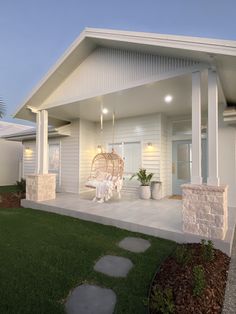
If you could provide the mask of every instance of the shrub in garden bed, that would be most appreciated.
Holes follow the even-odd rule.
[[[219,250],[214,249],[212,241],[203,241],[199,244],[188,244],[178,245],[172,256],[168,257],[161,266],[153,281],[149,298],[149,309],[151,314],[167,313],[188,314],[195,313],[193,314],[207,313],[216,314],[221,313],[224,299],[224,295],[226,284],[230,258]]]
[[[23,179],[19,180],[21,181],[17,181],[15,185],[7,186],[0,186],[0,208],[11,208],[20,207],[20,203],[21,199],[25,198],[26,188],[26,181]]]

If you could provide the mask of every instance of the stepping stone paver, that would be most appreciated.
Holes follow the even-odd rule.
[[[126,277],[128,273],[133,266],[133,263],[127,258],[116,256],[107,255],[102,257],[97,261],[97,262],[94,267],[94,270],[102,273],[112,277]]]
[[[149,241],[141,238],[131,237],[127,237],[125,238],[119,242],[118,246],[124,249],[132,252],[137,253],[145,252],[150,246],[151,245]]]
[[[65,309],[67,314],[113,314],[116,302],[116,294],[111,289],[103,288],[92,285],[84,284],[75,288],[72,292],[65,304]]]

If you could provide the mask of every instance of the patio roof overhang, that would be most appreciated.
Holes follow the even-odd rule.
[[[93,97],[70,102],[47,108],[46,107],[49,116],[59,120],[70,121],[76,118],[80,118],[96,122],[100,120],[101,108],[101,102],[106,109],[108,109],[108,113],[104,116],[104,120],[111,120],[113,112],[115,112],[116,119],[159,113],[164,113],[170,117],[176,116],[191,115],[192,105],[191,99],[192,95],[192,74],[186,74],[179,77],[176,77],[131,88],[106,94],[98,97]],[[207,111],[207,73],[204,73],[202,80],[202,111],[203,113]],[[165,95],[171,95],[174,99],[169,103],[165,102]],[[222,103],[224,100],[223,95],[221,95],[220,100]]]
[[[236,103],[236,92],[234,84],[236,77],[236,41],[220,40],[158,34],[98,29],[85,29],[64,55],[48,73],[15,113],[15,117],[26,120],[35,121],[35,114],[28,109],[29,106],[38,109],[43,102],[63,81],[92,51],[98,47],[109,47],[140,51],[155,54],[162,54],[172,56],[189,57],[204,63],[216,66],[223,92],[226,102]],[[59,105],[49,109],[49,123],[56,126],[62,124],[72,115],[68,111],[73,112],[77,102],[77,110],[83,117],[83,111],[82,104],[86,104],[86,111],[90,109],[88,103],[96,103],[97,96],[89,99],[76,101],[67,105],[68,109],[63,108],[63,104]],[[143,86],[136,88],[135,93],[140,94],[147,94]],[[132,93],[127,90],[120,99],[119,104]],[[164,82],[160,82],[159,92],[162,90]],[[108,102],[110,96],[116,92],[105,95]],[[137,107],[135,110],[143,114],[142,109]],[[187,94],[186,90],[180,89],[182,93]],[[152,113],[154,109],[148,108],[149,112]],[[90,110],[94,111],[95,106]],[[148,89],[148,84],[144,87]],[[171,84],[170,80],[167,81]],[[135,101],[135,97],[132,96]]]

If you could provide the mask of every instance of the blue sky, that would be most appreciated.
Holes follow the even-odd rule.
[[[0,0],[0,94],[7,107],[7,114],[4,120],[13,121],[11,115],[42,77],[85,27],[92,27],[107,28],[175,34],[236,40],[236,25],[235,20],[236,0],[125,0],[88,0],[84,1],[76,0]],[[16,121],[23,123],[25,121]]]

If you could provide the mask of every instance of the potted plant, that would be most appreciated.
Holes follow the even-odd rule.
[[[139,172],[135,173],[130,179],[130,180],[134,178],[135,177],[137,177],[137,179],[141,184],[139,191],[140,198],[143,199],[150,199],[151,195],[150,184],[152,178],[154,174],[153,173],[147,174],[146,169],[144,169],[140,168]]]

